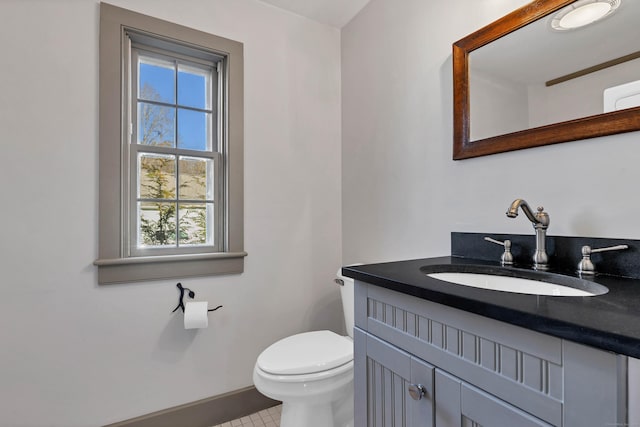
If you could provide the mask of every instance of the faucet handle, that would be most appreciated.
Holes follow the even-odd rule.
[[[513,265],[513,257],[511,251],[510,252],[511,246],[511,241],[507,239],[508,240],[501,241],[494,239],[490,237],[484,237],[484,240],[493,243],[504,246],[505,250],[501,257],[501,261],[502,265]]]
[[[607,251],[622,250],[628,249],[628,245],[619,245],[608,247],[592,249],[590,245],[586,245],[581,247],[582,258],[578,265],[578,273],[587,275],[591,275],[595,274],[595,266],[591,260],[590,257],[592,253],[595,253]]]
[[[538,221],[541,227],[546,228],[549,226],[550,221],[548,213],[544,211],[544,207],[542,206],[538,206],[537,209],[537,213],[536,211],[535,217]]]

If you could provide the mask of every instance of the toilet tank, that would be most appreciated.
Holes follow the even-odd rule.
[[[353,338],[354,320],[354,281],[352,278],[346,277],[341,274],[341,270],[338,270],[336,282],[343,284],[340,287],[346,331],[349,337]]]

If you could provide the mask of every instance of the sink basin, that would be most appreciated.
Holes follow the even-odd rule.
[[[451,265],[447,266],[433,266],[423,267],[422,271],[430,277],[439,280],[459,285],[491,290],[522,294],[554,296],[595,296],[604,294],[608,292],[608,288],[593,282],[577,278],[550,273],[545,273],[525,270],[507,269],[496,271],[496,267],[476,266],[462,266]]]

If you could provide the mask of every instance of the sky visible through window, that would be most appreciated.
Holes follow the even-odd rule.
[[[178,65],[177,92],[176,88],[175,69],[173,63],[167,61],[162,65],[159,60],[153,59],[154,64],[141,59],[139,70],[139,89],[141,93],[146,92],[140,97],[170,104],[176,104],[176,91],[178,109],[171,111],[174,122],[177,126],[177,140],[178,148],[203,151],[211,149],[208,135],[211,131],[210,121],[211,112],[211,83],[210,70]]]

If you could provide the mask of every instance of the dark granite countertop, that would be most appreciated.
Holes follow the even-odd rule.
[[[446,256],[442,257],[343,267],[343,275],[368,283],[525,328],[631,357],[640,358],[640,279],[608,275],[597,275],[591,281],[609,287],[609,292],[603,295],[587,297],[540,296],[480,289],[448,283],[428,277],[421,269],[426,266],[447,265],[459,268],[471,268],[479,266],[500,271],[511,270],[508,274],[518,275],[531,270],[500,266],[498,262]],[[577,278],[575,274],[562,271],[562,275]],[[550,273],[559,273],[551,269]]]

